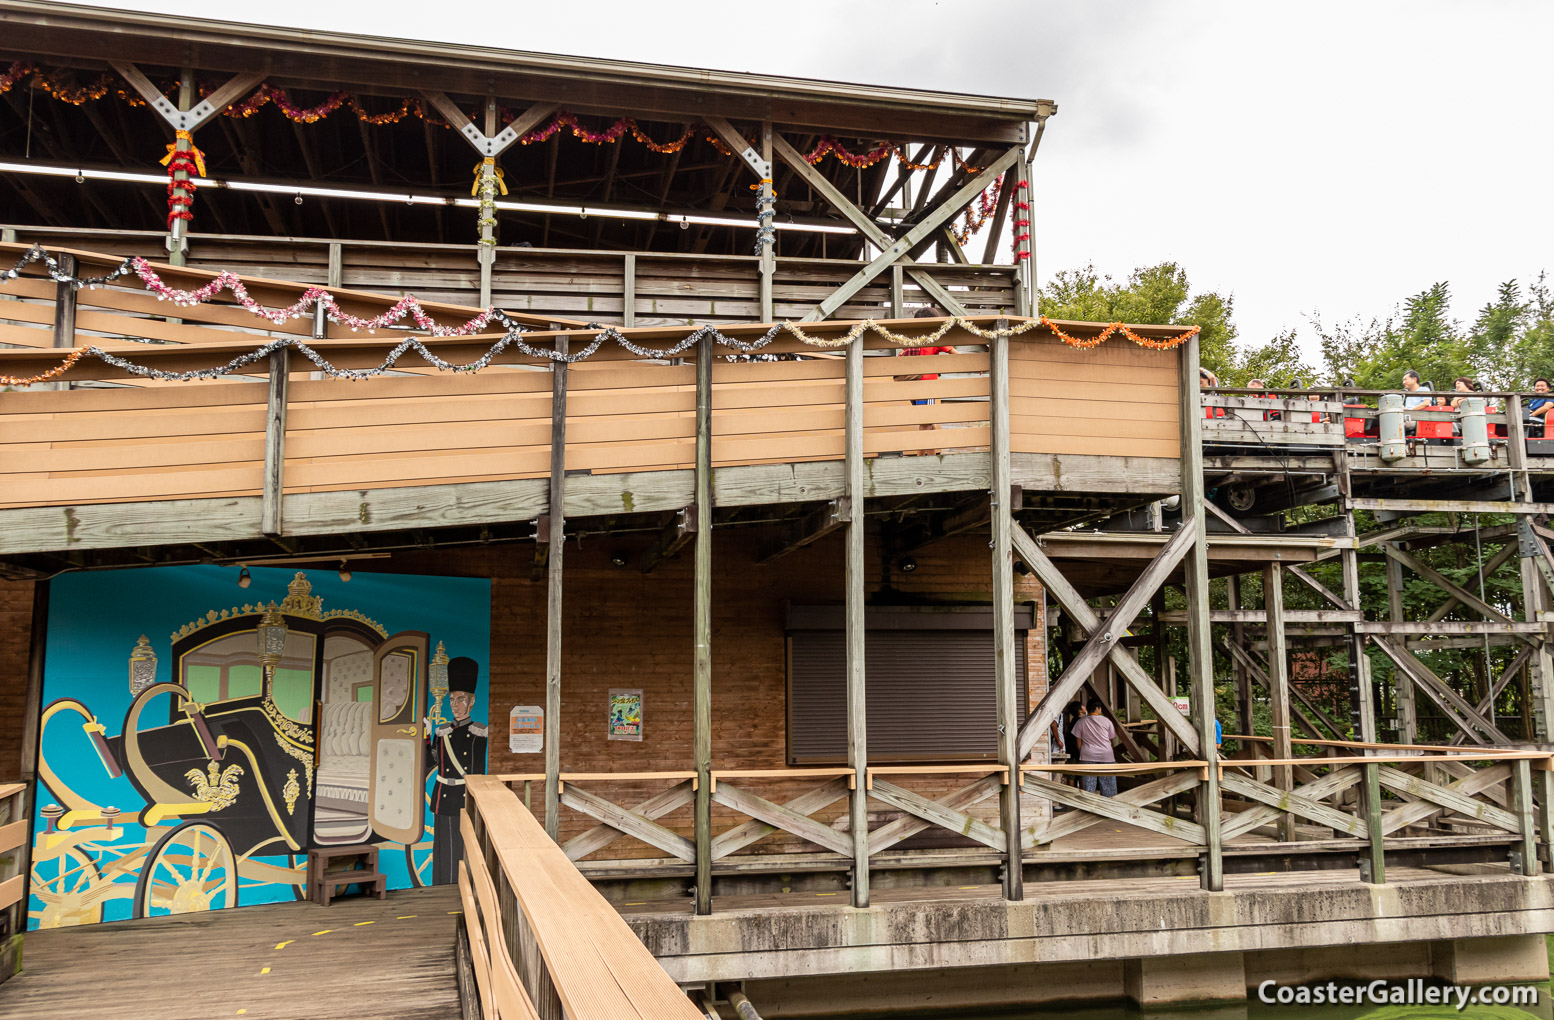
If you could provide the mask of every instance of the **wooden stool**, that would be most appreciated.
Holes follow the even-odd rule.
[[[336,890],[351,885],[361,885],[364,892],[375,894],[380,900],[386,897],[386,876],[378,871],[378,847],[366,845],[315,848],[308,851],[308,884],[311,900],[328,907]],[[345,862],[346,867],[330,870],[331,864],[337,861]]]

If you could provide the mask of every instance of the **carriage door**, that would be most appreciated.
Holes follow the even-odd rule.
[[[374,654],[374,708],[371,755],[371,825],[379,837],[412,845],[423,838],[423,749],[420,720],[424,712],[429,636],[420,631],[405,631],[389,636]]]

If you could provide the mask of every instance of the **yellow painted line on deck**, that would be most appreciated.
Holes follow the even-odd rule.
[[[334,929],[327,929],[312,933],[313,936],[319,936],[323,934],[331,933]]]
[[[447,915],[458,915],[462,914],[462,910],[447,911]]]
[[[370,920],[369,921],[357,922],[352,926],[362,926],[371,925],[377,922]]]
[[[266,966],[261,969],[260,976],[269,974],[271,971],[270,967]]]
[[[289,940],[278,943],[275,947],[275,950],[279,950],[291,944],[294,940]]]
[[[631,902],[627,902],[621,905],[627,906],[642,905],[646,905],[647,901],[633,901]]]
[[[397,919],[413,919],[418,917],[418,915],[404,915],[396,918]]]
[[[244,1015],[248,1012],[246,1008],[241,1008],[236,1011],[236,1015]]]
[[[959,887],[958,886],[959,890],[972,890],[980,888],[979,886],[968,885]]]
[[[839,894],[835,892],[818,892],[814,895],[822,897],[829,896],[835,896]]]

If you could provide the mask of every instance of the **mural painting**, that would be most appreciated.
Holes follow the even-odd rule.
[[[484,579],[252,568],[244,591],[232,567],[191,566],[65,575],[51,582],[40,733],[28,927],[37,929],[305,898],[307,850],[317,846],[375,844],[391,889],[446,881],[460,854],[457,825],[438,824],[463,805],[463,775],[486,769],[490,586]]]

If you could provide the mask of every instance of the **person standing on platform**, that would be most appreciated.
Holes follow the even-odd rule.
[[[1081,718],[1074,726],[1073,733],[1079,747],[1079,763],[1084,764],[1107,764],[1116,762],[1112,744],[1116,737],[1116,732],[1111,721],[1102,714],[1102,704],[1099,699],[1091,698],[1088,704],[1089,713]],[[1092,793],[1099,791],[1104,797],[1115,797],[1117,793],[1116,775],[1080,774],[1080,790]]]
[[[471,721],[470,714],[475,702],[479,668],[475,660],[461,655],[448,662],[449,701],[453,724],[440,726],[432,733],[429,720],[423,719],[423,732],[427,733],[427,757],[436,774],[431,806],[434,816],[433,878],[434,884],[451,884],[457,881],[459,864],[464,854],[460,818],[465,802],[465,777],[469,774],[484,774],[487,766],[488,726]]]

